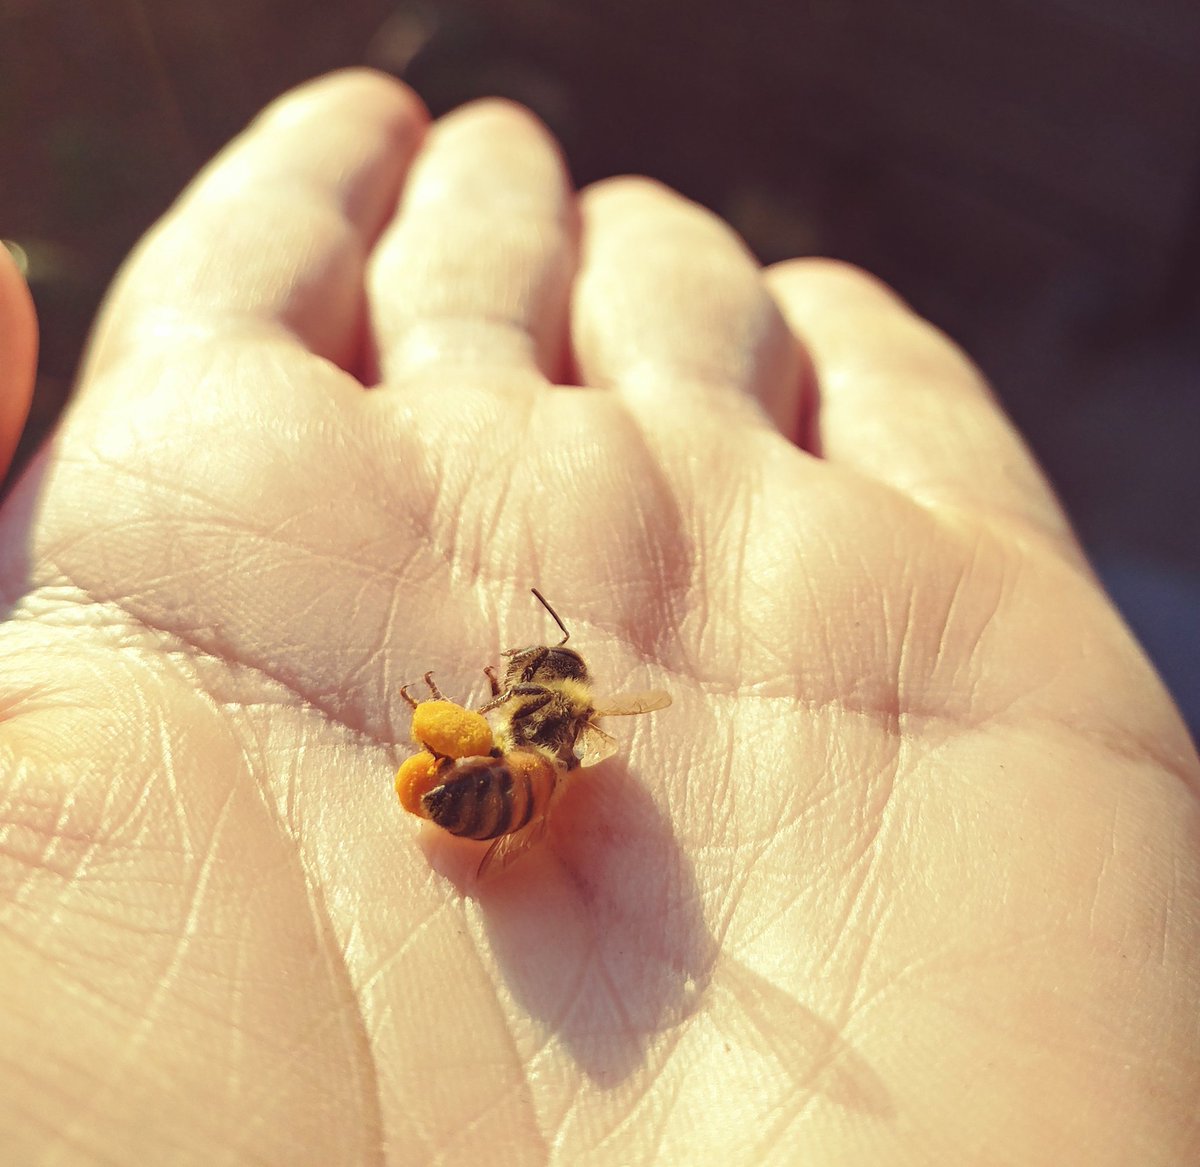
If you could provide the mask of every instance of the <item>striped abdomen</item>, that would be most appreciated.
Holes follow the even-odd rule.
[[[480,840],[496,838],[519,830],[536,817],[545,814],[558,779],[557,771],[544,757],[531,751],[515,751],[499,757],[482,756],[459,759],[448,771],[444,782],[422,795],[421,808],[429,819],[452,834]]]

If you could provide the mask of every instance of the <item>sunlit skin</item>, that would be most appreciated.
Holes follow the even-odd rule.
[[[1095,581],[1032,459],[963,355],[871,277],[832,263],[799,260],[763,272],[721,221],[657,184],[620,179],[574,194],[548,133],[516,106],[478,103],[433,124],[399,83],[361,72],[322,80],[281,100],[202,174],[129,260],[107,302],[71,411],[0,515],[0,964],[0,1129],[7,1163],[402,1164],[1182,1164],[1200,1161],[1200,768],[1183,726],[1155,675]],[[478,706],[501,649],[555,637],[529,587],[553,597],[602,690],[667,689],[671,708],[620,723],[621,752],[567,790],[544,845],[477,891],[470,882],[481,846],[449,838],[398,806],[393,776],[412,748],[401,687],[431,669],[454,700]]]

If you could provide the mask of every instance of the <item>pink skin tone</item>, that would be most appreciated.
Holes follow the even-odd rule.
[[[867,274],[807,259],[762,271],[723,222],[658,184],[621,178],[575,193],[547,130],[518,106],[479,102],[434,123],[401,84],[361,70],[322,79],[281,99],[204,171],[134,253],[108,296],[72,407],[0,516],[0,989],[0,1124],[10,1162],[280,1163],[1179,1164],[1200,1160],[1200,766],[1170,699],[1098,585],[1032,458],[963,354]],[[608,723],[624,748],[566,792],[543,846],[485,885],[472,882],[480,846],[449,839],[400,810],[391,786],[411,715],[398,690],[431,668],[448,697],[477,704],[501,649],[559,638],[527,590],[535,584],[555,604],[603,690],[669,689],[671,709]],[[3,436],[10,450],[32,371],[32,319],[5,275]]]

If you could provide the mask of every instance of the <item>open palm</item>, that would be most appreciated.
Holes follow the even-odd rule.
[[[655,184],[625,179],[573,196],[546,133],[519,108],[486,102],[426,129],[418,103],[393,81],[358,72],[320,81],[282,100],[205,172],[132,258],[106,306],[72,413],[3,512],[1,581],[10,616],[0,635],[0,1121],[13,1163],[1174,1163],[1198,1154],[1200,887],[1197,761],[1169,701],[1092,578],[1035,467],[962,357],[871,279],[831,264],[794,263],[763,274],[720,222]],[[432,669],[448,695],[475,704],[501,649],[556,638],[530,587],[547,594],[604,689],[668,688],[671,709],[609,725],[627,748],[573,785],[543,848],[481,887],[471,877],[481,849],[422,827],[395,804],[391,775],[409,748],[401,685]]]

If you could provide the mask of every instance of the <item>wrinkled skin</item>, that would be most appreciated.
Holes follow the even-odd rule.
[[[792,262],[763,274],[720,222],[656,184],[622,179],[573,195],[547,133],[515,106],[480,103],[427,128],[420,104],[397,83],[353,72],[285,97],[208,169],[132,257],[106,304],[72,411],[2,512],[0,699],[0,1137],[9,1163],[1174,1164],[1200,1161],[1200,776],[1192,747],[1161,685],[1099,588],[1031,459],[962,355],[868,276],[828,262]],[[481,847],[441,837],[396,806],[391,776],[410,746],[399,686],[432,669],[448,696],[479,703],[500,649],[558,639],[528,589],[536,584],[557,607],[603,689],[669,688],[670,710],[608,723],[627,748],[569,789],[543,848],[481,887],[472,878]]]

